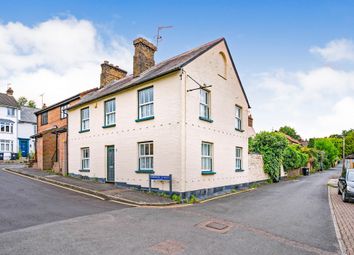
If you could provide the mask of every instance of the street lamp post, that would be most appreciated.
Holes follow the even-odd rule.
[[[342,138],[343,143],[342,154],[342,169],[344,173],[346,168],[345,167],[345,135],[343,134],[342,136],[343,140]]]

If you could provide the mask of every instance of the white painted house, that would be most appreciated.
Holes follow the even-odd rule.
[[[36,117],[33,113],[39,109],[37,109],[26,107],[20,107],[13,95],[13,91],[10,87],[5,93],[0,93],[0,160],[15,160],[20,150],[23,157],[27,157],[30,153],[34,153],[34,140],[30,137],[36,133]]]
[[[148,174],[161,175],[172,175],[174,191],[186,196],[193,194],[199,196],[207,196],[212,193],[267,179],[262,169],[248,166],[248,138],[252,129],[248,127],[249,104],[224,37],[213,41],[155,65],[154,60],[155,46],[144,39],[139,38],[134,41],[135,50],[133,74],[126,76],[126,72],[119,68],[106,62],[102,64],[101,85],[100,89],[85,96],[74,106],[69,109],[68,122],[69,174],[76,176],[84,176],[123,185],[148,188]],[[165,191],[169,189],[168,182],[154,181],[152,187]]]

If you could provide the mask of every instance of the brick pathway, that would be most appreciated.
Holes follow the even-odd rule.
[[[337,188],[330,188],[330,195],[334,213],[336,217],[337,222],[342,238],[343,242],[346,247],[348,255],[354,255],[354,203],[345,203],[341,200],[341,196],[337,194]]]

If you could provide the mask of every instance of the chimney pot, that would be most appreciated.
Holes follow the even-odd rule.
[[[101,65],[102,70],[101,73],[100,82],[100,86],[101,88],[115,80],[118,80],[123,78],[127,75],[127,71],[126,71],[122,69],[118,67],[120,66],[114,66],[113,64],[109,64],[109,62],[108,61],[104,61]]]
[[[140,75],[141,73],[155,65],[154,56],[155,51],[156,53],[157,47],[146,39],[140,37],[140,38],[135,39],[133,42],[135,48],[133,68],[133,76],[136,77]]]
[[[248,117],[248,125],[249,127],[253,127],[253,118],[251,114],[249,114]]]
[[[9,87],[6,92],[7,95],[12,96],[13,96],[14,91],[13,90],[11,87]]]

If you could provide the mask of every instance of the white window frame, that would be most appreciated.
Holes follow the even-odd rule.
[[[60,109],[60,118],[63,119],[67,118],[68,115],[67,110],[69,106],[68,104],[61,106]]]
[[[154,87],[147,87],[149,88],[145,88],[138,91],[138,118],[141,119],[151,118],[154,117]]]
[[[152,141],[148,142],[144,142],[138,143],[138,148],[139,152],[138,153],[138,157],[139,171],[153,171],[154,157],[154,145]]]
[[[201,168],[202,172],[212,172],[213,170],[213,143],[206,142],[202,142],[201,147]]]
[[[81,148],[81,170],[89,170],[90,168],[90,148],[88,147],[83,147],[85,148]]]
[[[199,114],[200,118],[202,118],[208,120],[211,118],[210,115],[210,100],[211,96],[210,95],[210,91],[204,89],[200,89],[200,103]]]
[[[241,107],[237,105],[235,105],[235,129],[241,131],[242,131],[242,107]]]
[[[13,116],[11,117],[16,116],[16,109],[15,108],[7,107],[7,115],[9,116]]]
[[[108,126],[116,124],[116,103],[115,99],[111,99],[104,102],[105,118],[105,126]],[[112,109],[109,109],[109,104],[111,104],[112,102]]]
[[[14,145],[12,140],[6,140],[2,139],[1,141],[0,139],[0,151],[3,152],[9,152],[13,153],[14,151]]]
[[[3,121],[1,121],[0,124],[0,132],[3,133],[7,133],[11,134],[13,133],[14,125],[14,124],[9,122]]]
[[[81,112],[81,131],[87,131],[89,130],[89,126],[90,114],[89,107],[88,107],[81,109],[80,114]],[[87,116],[84,117],[84,112],[87,111]]]
[[[241,147],[236,146],[235,151],[235,170],[237,171],[241,171],[243,170],[242,168],[243,162],[242,158],[243,159],[242,155],[243,151],[243,148]]]

